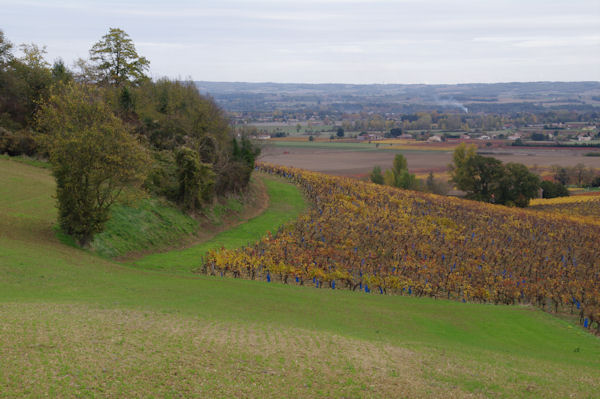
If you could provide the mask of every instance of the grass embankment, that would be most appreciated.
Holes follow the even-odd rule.
[[[160,249],[184,239],[194,234],[198,227],[198,222],[191,217],[184,214],[177,209],[156,199],[143,198],[138,200],[131,204],[115,204],[111,209],[111,218],[107,223],[105,231],[95,236],[91,246],[92,250],[102,256],[112,258],[133,252],[148,249]]]
[[[223,198],[207,207],[195,218],[185,214],[175,207],[165,201],[145,197],[140,193],[129,193],[129,197],[111,207],[111,218],[106,225],[105,231],[95,236],[90,248],[100,256],[126,261],[142,258],[150,253],[165,252],[178,248],[191,247],[198,243],[206,242],[222,231],[231,229],[237,231],[240,224],[261,214],[269,205],[267,190],[264,182],[265,176],[253,177],[247,192]],[[152,257],[147,261],[139,261],[143,268],[149,263],[152,269]],[[290,186],[281,181],[277,183],[285,188]],[[279,221],[273,218],[272,223],[276,226]],[[193,255],[200,255],[197,250]],[[163,266],[153,266],[158,269]]]
[[[182,397],[566,397],[593,398],[600,390],[600,340],[571,324],[532,308],[466,304],[439,300],[360,294],[347,291],[320,290],[255,281],[171,275],[126,267],[59,243],[52,230],[56,215],[52,194],[55,186],[47,171],[5,160],[0,162],[0,397]]]
[[[266,186],[270,203],[267,209],[261,214],[245,222],[220,233],[202,243],[183,249],[148,255],[131,263],[132,265],[145,269],[182,273],[188,273],[200,266],[203,255],[210,249],[221,248],[234,248],[250,244],[258,240],[270,231],[274,232],[278,226],[296,218],[306,205],[304,200],[296,187],[277,178],[268,176],[260,176]]]

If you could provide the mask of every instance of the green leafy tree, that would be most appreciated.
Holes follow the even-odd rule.
[[[525,165],[517,163],[508,163],[503,167],[503,171],[499,179],[494,194],[495,199],[497,203],[512,206],[527,207],[531,198],[537,198],[540,185],[540,180],[538,176],[530,172]]]
[[[382,185],[383,183],[384,185],[384,177],[382,173],[381,168],[380,166],[375,166],[372,171],[370,175],[370,179],[373,183]]]
[[[46,50],[46,46],[40,47],[37,45],[32,43],[30,44],[22,44],[19,46],[24,55],[20,59],[23,63],[32,68],[49,68],[49,63],[45,59]]]
[[[14,80],[10,71],[10,65],[14,58],[12,51],[13,46],[11,42],[7,40],[2,30],[0,30],[0,127],[7,127],[11,128],[15,127],[11,117],[11,93]]]
[[[531,172],[522,164],[512,163],[505,165],[500,161],[494,158],[478,155],[474,146],[467,146],[463,143],[454,150],[453,163],[450,168],[452,182],[456,184],[457,188],[466,192],[469,199],[521,207],[526,207],[530,199],[536,197],[539,189],[539,177]]]
[[[403,170],[408,170],[408,166],[406,158],[401,154],[397,154],[394,158],[393,163],[393,170],[398,176]]]
[[[12,50],[13,46],[11,42],[6,39],[3,31],[0,29],[0,70],[10,62],[13,58]]]
[[[38,107],[39,103],[47,97],[50,87],[53,83],[52,75],[48,63],[44,60],[45,48],[33,44],[20,46],[23,54],[20,58],[13,57],[8,46],[4,39],[0,40],[6,43],[0,46],[5,49],[0,51],[8,52],[0,56],[0,124],[12,130],[17,130],[30,127],[34,114]]]
[[[558,182],[554,182],[545,180],[541,182],[540,186],[543,191],[543,198],[553,198],[558,197],[569,196],[569,192],[566,186]]]
[[[57,183],[57,196],[60,226],[64,231],[77,239],[82,246],[88,245],[94,235],[102,231],[106,222],[109,218],[109,209],[126,187],[143,182],[145,168],[148,162],[147,154],[128,130],[120,118],[114,115],[104,100],[102,91],[98,87],[74,83],[70,83],[56,88],[39,110],[37,116],[38,128],[42,132],[44,145],[49,154],[53,173]]]
[[[186,147],[183,147],[177,151],[176,159],[178,182],[178,202],[187,210],[192,211],[200,209],[203,202],[208,202],[213,196],[213,192],[215,177],[210,164],[201,163],[199,153]]]
[[[118,28],[110,28],[109,32],[103,36],[99,42],[95,43],[90,51],[90,60],[95,63],[97,68],[100,73],[100,82],[106,84],[120,86],[127,83],[132,83],[136,84],[148,79],[145,73],[149,68],[150,62],[144,57],[139,56],[136,50],[133,42],[127,33]]]
[[[455,149],[453,156],[453,162],[450,166],[451,181],[456,184],[457,188],[467,193],[467,198],[487,202],[493,202],[494,198],[493,194],[500,177],[503,172],[501,161],[494,158],[481,156],[476,153],[476,147],[472,145],[467,146],[463,143]]]
[[[418,185],[415,175],[408,172],[408,167],[406,158],[401,154],[397,154],[394,159],[392,169],[386,170],[383,176],[384,184],[395,187],[407,189],[416,189]]]
[[[342,127],[338,127],[336,131],[336,133],[337,137],[341,138],[344,137],[345,132],[343,128]]]
[[[62,59],[57,59],[54,63],[51,70],[53,80],[56,82],[60,82],[65,83],[71,81],[73,78],[73,74],[66,66]]]

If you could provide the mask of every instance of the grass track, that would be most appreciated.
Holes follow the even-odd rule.
[[[187,273],[201,264],[201,258],[208,250],[222,247],[233,248],[244,246],[257,241],[270,231],[274,232],[278,226],[296,218],[305,207],[306,203],[296,187],[285,182],[279,178],[268,176],[261,176],[266,186],[270,201],[268,209],[258,216],[221,233],[209,240],[185,249],[153,254],[137,260],[131,264],[139,268],[172,272]]]
[[[52,177],[45,170],[0,159],[0,354],[0,397],[78,396],[87,397],[103,396],[320,397],[563,397],[595,398],[600,390],[600,340],[569,323],[532,308],[469,304],[429,299],[393,297],[288,286],[255,281],[173,275],[125,267],[60,243],[52,230],[55,218]]]

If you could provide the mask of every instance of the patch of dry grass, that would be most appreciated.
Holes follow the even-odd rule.
[[[422,375],[425,359],[412,351],[394,346],[352,339],[331,334],[291,328],[271,328],[267,326],[217,322],[175,315],[129,310],[97,308],[89,305],[25,304],[1,304],[0,353],[2,364],[0,371],[0,397],[94,397],[280,397],[465,397],[467,393],[445,384],[430,385]]]
[[[553,365],[545,366],[534,360],[514,359],[491,352],[484,362],[466,353],[462,356],[439,349],[415,351],[383,342],[372,342],[321,332],[296,328],[217,321],[174,314],[70,304],[0,303],[0,362],[0,397],[237,397],[270,398],[291,397],[380,398],[405,397],[415,398],[544,397],[589,397],[590,392],[600,391],[600,380],[587,373],[568,368],[560,371]],[[571,382],[557,386],[542,383],[549,377]]]

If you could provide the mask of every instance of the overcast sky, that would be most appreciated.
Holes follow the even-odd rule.
[[[174,0],[72,1],[0,0],[0,26],[9,40],[16,44],[25,42],[46,45],[50,62],[61,56],[69,65],[78,57],[88,57],[88,49],[112,27],[120,27],[131,36],[139,53],[151,61],[152,77],[191,78],[195,80],[220,81],[336,83],[459,83],[476,82],[600,80],[600,0],[389,0],[274,0],[268,1],[214,0],[196,1]]]

